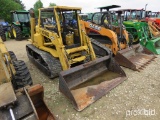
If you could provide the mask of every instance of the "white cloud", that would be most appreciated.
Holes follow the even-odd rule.
[[[98,10],[94,9],[97,7],[110,5],[117,4],[115,5],[120,5],[122,9],[129,8],[136,8],[138,9],[145,8],[145,4],[148,4],[147,9],[148,10],[156,11],[160,11],[159,6],[160,4],[160,0],[41,0],[44,6],[44,7],[48,7],[50,2],[53,2],[57,4],[58,5],[65,6],[69,6],[82,7],[82,12],[94,12]],[[37,0],[22,0],[22,1],[25,5],[27,10],[31,8]]]

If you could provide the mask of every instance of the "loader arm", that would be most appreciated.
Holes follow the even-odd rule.
[[[155,22],[152,24],[159,30],[160,30],[160,26]]]
[[[118,46],[117,35],[113,31],[100,26],[93,23],[81,20],[80,23],[81,21],[81,26],[82,30],[86,32],[86,34],[89,34],[91,30],[103,36],[107,37],[111,40],[112,44],[106,44],[104,43],[106,46],[110,48],[115,55],[116,55],[117,51],[119,50]]]
[[[3,70],[2,71],[5,72],[1,75],[0,76],[3,76],[3,75],[7,77],[7,79],[6,80],[9,81],[9,80],[7,76],[8,76],[7,74],[9,74],[9,78],[11,78],[12,76],[11,76],[11,71],[14,75],[16,71],[15,71],[15,69],[14,69],[13,64],[11,63],[11,58],[10,56],[9,53],[4,43],[3,43],[2,39],[0,38],[0,57],[1,57],[1,63],[0,63],[1,64],[1,68],[3,68]],[[7,57],[9,65],[8,66],[4,66],[4,64],[2,64],[4,62],[7,63],[6,61],[6,58],[5,57]],[[4,73],[6,73],[5,75]],[[0,83],[2,82],[0,81]],[[3,60],[3,61],[2,61]],[[7,76],[6,75],[7,75]]]
[[[150,30],[154,37],[159,37],[160,35],[160,33],[158,29],[156,28],[159,27],[155,24],[153,23],[155,22],[149,21],[148,20],[148,25]]]
[[[6,67],[5,63],[3,59],[3,58],[2,56],[1,58],[2,54],[0,49],[0,68],[2,68],[2,70],[0,72],[0,84],[7,82],[11,81],[10,80],[10,74],[7,67]]]

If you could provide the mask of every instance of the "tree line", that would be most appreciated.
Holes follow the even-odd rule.
[[[24,10],[25,8],[25,4],[20,0],[0,0],[0,12],[1,10],[0,15],[0,19],[4,19],[5,21],[9,22],[13,21],[11,19],[11,15],[10,11],[19,10]],[[38,16],[38,10],[39,8],[43,8],[43,4],[41,0],[37,0],[31,9],[34,10],[36,17]],[[49,6],[56,6],[56,4],[54,3],[50,3]]]

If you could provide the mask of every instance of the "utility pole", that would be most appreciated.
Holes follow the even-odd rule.
[[[148,4],[146,4],[145,7],[145,18],[146,16],[146,8]]]

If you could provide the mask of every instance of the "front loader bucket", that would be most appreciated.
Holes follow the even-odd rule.
[[[127,48],[120,51],[119,50],[115,57],[115,59],[120,65],[131,69],[134,70],[141,71],[139,70],[143,69],[143,67],[150,63],[152,60],[156,58],[156,57],[152,52],[138,44],[137,45],[133,45],[132,47]]]
[[[77,66],[65,71],[60,72],[59,77],[60,75],[59,84],[59,88],[62,93],[69,99],[70,99],[74,106],[76,110],[80,111],[82,110],[94,102],[99,99],[112,89],[122,82],[127,78],[126,75],[119,65],[116,63],[114,59],[109,57],[110,56],[104,56],[106,57],[102,57],[88,63]]]
[[[153,39],[146,42],[145,47],[151,51],[156,54],[160,54],[160,37],[156,38],[153,38]]]

